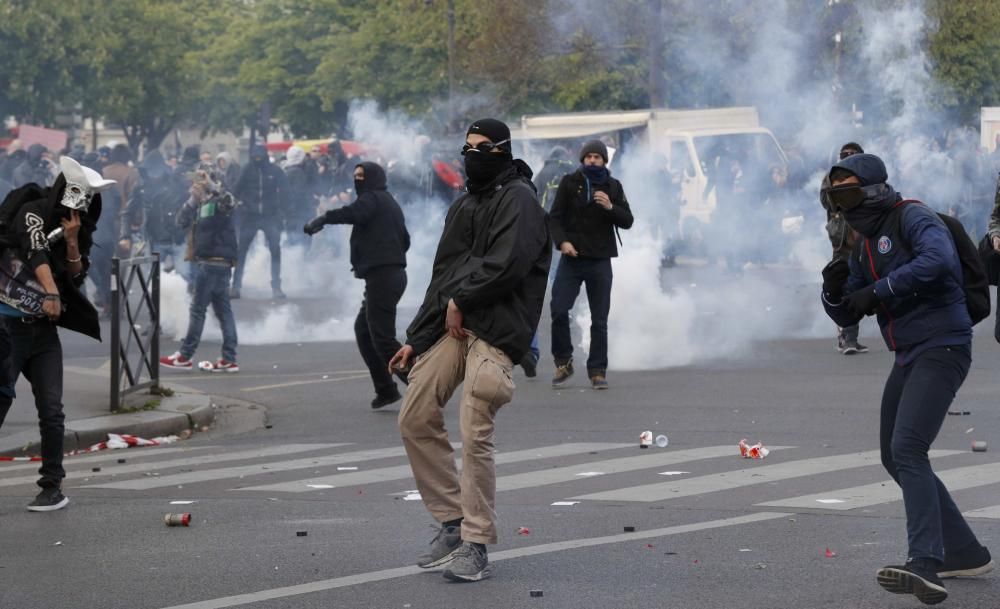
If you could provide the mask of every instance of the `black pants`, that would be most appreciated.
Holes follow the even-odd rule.
[[[10,364],[11,386],[16,380],[18,374],[22,374],[31,384],[39,419],[42,465],[39,471],[41,477],[37,484],[43,488],[59,487],[66,474],[62,464],[63,458],[64,418],[62,399],[63,385],[63,354],[56,326],[44,319],[27,324],[15,318],[5,319],[10,336],[11,353],[9,360]],[[0,399],[0,427],[11,405],[11,399],[4,394]]]
[[[591,315],[591,332],[590,351],[587,363],[588,373],[605,373],[608,365],[608,322],[613,274],[610,258],[576,258],[562,255],[555,277],[550,305],[552,321],[552,353],[558,366],[572,358],[573,350],[569,314],[580,291],[581,283],[585,284]]]
[[[382,394],[391,393],[395,385],[388,371],[388,363],[401,346],[396,337],[396,309],[408,283],[405,268],[401,266],[384,266],[371,269],[365,278],[365,295],[355,323],[355,333],[359,350],[370,372],[376,392]]]
[[[116,245],[113,241],[109,243],[95,243],[90,255],[90,267],[88,275],[94,283],[96,290],[96,304],[101,307],[106,307],[110,306],[111,295],[112,265]]]
[[[280,248],[281,232],[281,221],[276,218],[272,218],[256,215],[244,215],[239,222],[238,251],[238,259],[234,275],[233,284],[236,289],[241,289],[247,255],[251,244],[259,231],[263,232],[270,253],[271,271],[271,283],[272,289],[277,290],[281,288],[281,252]]]
[[[945,554],[962,550],[978,542],[944,485],[933,472],[928,457],[928,452],[941,427],[957,391],[965,379],[971,364],[971,350],[970,345],[930,348],[906,366],[894,365],[885,385],[881,409],[880,446],[882,462],[886,470],[902,488],[907,522],[909,558],[930,558],[942,562]]]

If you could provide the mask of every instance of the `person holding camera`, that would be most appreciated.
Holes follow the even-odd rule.
[[[12,177],[14,187],[19,188],[32,182],[42,188],[52,186],[55,178],[54,167],[48,156],[48,152],[45,146],[41,144],[33,144],[28,148],[25,159],[14,171]]]
[[[203,330],[207,308],[211,305],[221,327],[223,338],[221,357],[214,363],[209,371],[234,373],[240,371],[236,361],[237,333],[230,297],[230,282],[238,251],[234,212],[236,201],[223,185],[224,176],[213,164],[203,163],[196,170],[189,197],[177,215],[177,225],[183,229],[192,228],[194,276],[194,292],[191,305],[188,330],[179,350],[170,356],[160,357],[160,364],[166,367],[189,370],[193,368],[192,358],[199,344]]]
[[[618,255],[616,239],[617,229],[630,229],[634,220],[621,183],[610,175],[608,168],[608,149],[602,141],[594,140],[586,143],[580,153],[581,166],[574,172],[563,177],[557,190],[549,219],[549,225],[554,244],[562,254],[555,276],[550,304],[552,320],[552,348],[556,369],[551,385],[557,388],[563,386],[574,373],[572,356],[573,350],[570,328],[570,312],[580,291],[581,284],[585,284],[591,315],[591,340],[587,368],[592,387],[598,390],[607,389],[608,343],[608,323],[613,273],[610,259]]]

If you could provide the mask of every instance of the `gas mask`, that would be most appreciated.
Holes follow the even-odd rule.
[[[66,186],[59,204],[73,210],[86,212],[89,208],[93,194],[104,191],[117,183],[113,180],[107,180],[94,170],[83,166],[67,155],[63,155],[60,160],[61,171],[66,181]]]

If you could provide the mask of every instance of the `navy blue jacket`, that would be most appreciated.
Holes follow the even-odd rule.
[[[897,363],[904,365],[910,362],[920,353],[932,347],[969,344],[972,336],[972,325],[965,302],[961,264],[950,232],[934,211],[916,202],[899,202],[886,214],[876,237],[859,240],[849,261],[850,275],[844,293],[849,294],[872,283],[880,303],[876,316],[884,339],[889,349],[897,353]],[[831,304],[824,297],[823,302],[830,317],[842,328],[859,322],[839,303]]]

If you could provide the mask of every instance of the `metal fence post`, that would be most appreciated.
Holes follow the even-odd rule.
[[[153,306],[151,313],[151,337],[150,341],[151,363],[150,375],[153,387],[159,387],[160,369],[159,361],[160,353],[159,339],[160,333],[160,253],[154,253],[151,269],[151,273],[152,293],[151,297]]]
[[[111,261],[111,342],[112,350],[111,354],[110,403],[111,412],[117,410],[121,405],[120,385],[121,381],[121,373],[120,318],[121,314],[120,277],[120,260],[114,256]]]

